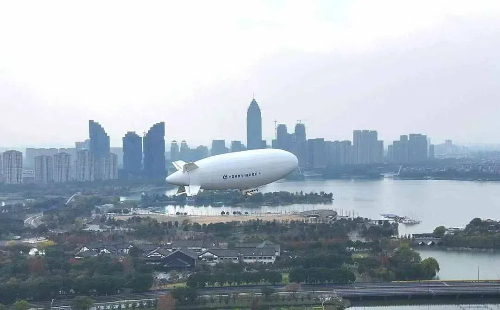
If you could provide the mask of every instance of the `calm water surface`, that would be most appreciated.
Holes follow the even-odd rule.
[[[276,182],[260,188],[262,192],[284,191],[297,192],[317,192],[324,191],[333,193],[335,201],[330,205],[303,205],[299,204],[277,207],[243,208],[233,207],[204,207],[186,206],[182,207],[166,206],[166,213],[171,214],[178,212],[184,212],[197,215],[213,215],[218,214],[222,211],[245,211],[252,213],[278,212],[282,213],[314,209],[327,208],[336,210],[341,214],[352,214],[375,219],[380,218],[380,213],[392,213],[403,216],[409,216],[422,220],[421,224],[408,227],[400,224],[400,234],[428,232],[440,225],[451,227],[464,227],[473,217],[500,219],[500,182],[468,182],[462,181],[402,180],[384,179],[373,181],[317,180]],[[126,199],[140,199],[140,193],[123,198]],[[173,194],[174,190],[159,193]]]

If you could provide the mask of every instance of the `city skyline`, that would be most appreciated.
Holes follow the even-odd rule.
[[[500,89],[496,85],[500,75],[496,61],[500,46],[500,3],[495,1],[446,1],[432,2],[381,2],[313,1],[305,3],[261,1],[242,3],[222,2],[215,4],[201,4],[196,14],[184,3],[160,3],[137,7],[122,2],[100,6],[98,11],[91,4],[78,10],[70,4],[34,4],[33,11],[40,14],[25,14],[25,6],[16,2],[2,4],[0,12],[0,39],[5,47],[0,50],[0,100],[8,112],[0,135],[1,147],[49,146],[66,147],[87,136],[83,125],[89,119],[96,119],[106,128],[113,146],[120,145],[120,139],[128,131],[144,132],[152,122],[164,121],[169,138],[208,146],[212,139],[245,140],[245,128],[240,124],[246,112],[246,103],[254,92],[262,112],[263,138],[270,142],[274,135],[273,120],[292,125],[298,118],[307,123],[310,136],[342,141],[356,128],[378,129],[380,140],[396,141],[401,132],[424,132],[438,144],[449,138],[459,143],[500,143],[500,125],[495,119],[499,112]],[[88,20],[93,20],[92,27],[86,27]],[[118,8],[122,14],[113,14]]]

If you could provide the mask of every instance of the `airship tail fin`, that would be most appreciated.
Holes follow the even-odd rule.
[[[177,160],[179,161],[175,161],[172,163],[176,169],[176,170],[185,172],[189,172],[198,168],[198,167],[195,163],[191,162],[187,163],[181,160]]]
[[[197,185],[192,185],[188,186],[179,186],[177,193],[175,194],[176,196],[184,194],[189,197],[197,195],[200,191],[201,190],[201,186]]]
[[[173,166],[179,171],[179,170],[183,170],[183,168],[186,163],[184,161],[180,160],[172,162]]]
[[[185,187],[183,186],[179,186],[177,193],[175,194],[176,196],[186,193]]]
[[[198,167],[195,163],[191,162],[190,163],[186,163],[183,167],[183,171],[185,172],[189,172],[194,170],[198,168]]]

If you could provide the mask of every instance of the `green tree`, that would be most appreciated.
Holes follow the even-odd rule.
[[[443,226],[439,226],[434,229],[433,234],[437,237],[443,237],[446,231],[446,228]]]
[[[435,258],[431,257],[424,259],[420,264],[423,275],[421,275],[427,279],[430,279],[434,277],[440,269],[439,264]]]
[[[93,306],[94,302],[90,297],[84,296],[78,296],[71,301],[71,306],[72,310],[87,310],[91,308]]]
[[[31,308],[29,303],[25,300],[19,300],[14,303],[13,308],[15,310],[29,310]]]

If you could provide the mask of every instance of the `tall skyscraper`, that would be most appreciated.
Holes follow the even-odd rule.
[[[251,150],[254,149],[258,149],[262,148],[262,121],[261,112],[259,107],[255,99],[253,99],[247,111],[247,149]]]
[[[35,177],[35,182],[40,183],[48,183],[53,181],[53,174],[54,170],[53,161],[53,157],[51,156],[41,155],[35,157],[35,171],[34,169]]]
[[[310,168],[317,169],[321,169],[326,167],[327,163],[326,154],[327,156],[326,144],[324,138],[318,138],[314,139],[308,139],[308,163]]]
[[[353,164],[364,164],[381,163],[383,159],[383,141],[378,140],[378,136],[377,131],[363,130],[355,130],[353,133]]]
[[[291,139],[290,135],[287,130],[287,126],[284,124],[280,124],[277,126],[276,147],[276,148],[289,151],[291,150]]]
[[[104,173],[100,168],[103,168],[108,157],[110,153],[110,139],[102,126],[98,123],[90,119],[89,124],[90,153],[91,151],[93,158],[94,162],[95,161],[93,166],[95,170],[93,176],[95,180],[100,180]]]
[[[408,158],[410,162],[417,162],[424,161],[428,159],[428,141],[426,135],[418,134],[410,134],[408,142]]]
[[[90,150],[95,158],[104,157],[110,153],[110,139],[104,129],[99,123],[89,119],[89,130],[90,146]]]
[[[82,150],[77,153],[76,166],[75,173],[75,177],[76,181],[94,181],[95,179],[94,174],[96,170],[94,166],[96,162],[92,153],[90,150]]]
[[[400,140],[392,142],[394,143],[389,147],[388,158],[391,162],[398,163],[412,163],[419,162],[427,160],[429,156],[428,141],[427,136],[420,134],[410,134],[409,136],[405,135],[401,135]]]
[[[171,142],[170,153],[170,158],[172,162],[180,159],[179,155],[180,149],[179,151],[179,146],[176,140],[174,140]]]
[[[122,138],[123,146],[123,169],[127,176],[128,177],[137,177],[141,175],[142,167],[142,158],[143,154],[142,149],[142,138],[134,132],[129,132]]]
[[[58,183],[63,182],[67,182],[70,180],[71,176],[71,155],[67,153],[63,152],[62,152],[55,154],[53,157],[53,169],[54,167],[53,178],[54,182]]]
[[[295,147],[295,151],[294,153],[298,159],[300,169],[306,167],[307,163],[307,148],[306,129],[304,124],[302,123],[297,123],[295,127],[295,131],[294,134],[296,146]]]
[[[191,160],[191,150],[185,140],[181,141],[181,142],[179,154],[179,158],[184,161],[186,162],[190,162]]]
[[[162,179],[166,177],[165,148],[165,122],[159,122],[161,123],[154,124],[146,134],[143,139],[144,159],[144,177],[151,179]]]
[[[225,145],[225,140],[214,140],[212,141],[211,156],[222,154],[223,154],[227,153],[227,149]]]
[[[2,161],[3,159],[3,172],[4,180],[6,184],[18,184],[22,183],[23,167],[23,157],[21,152],[13,150],[3,152]]]

